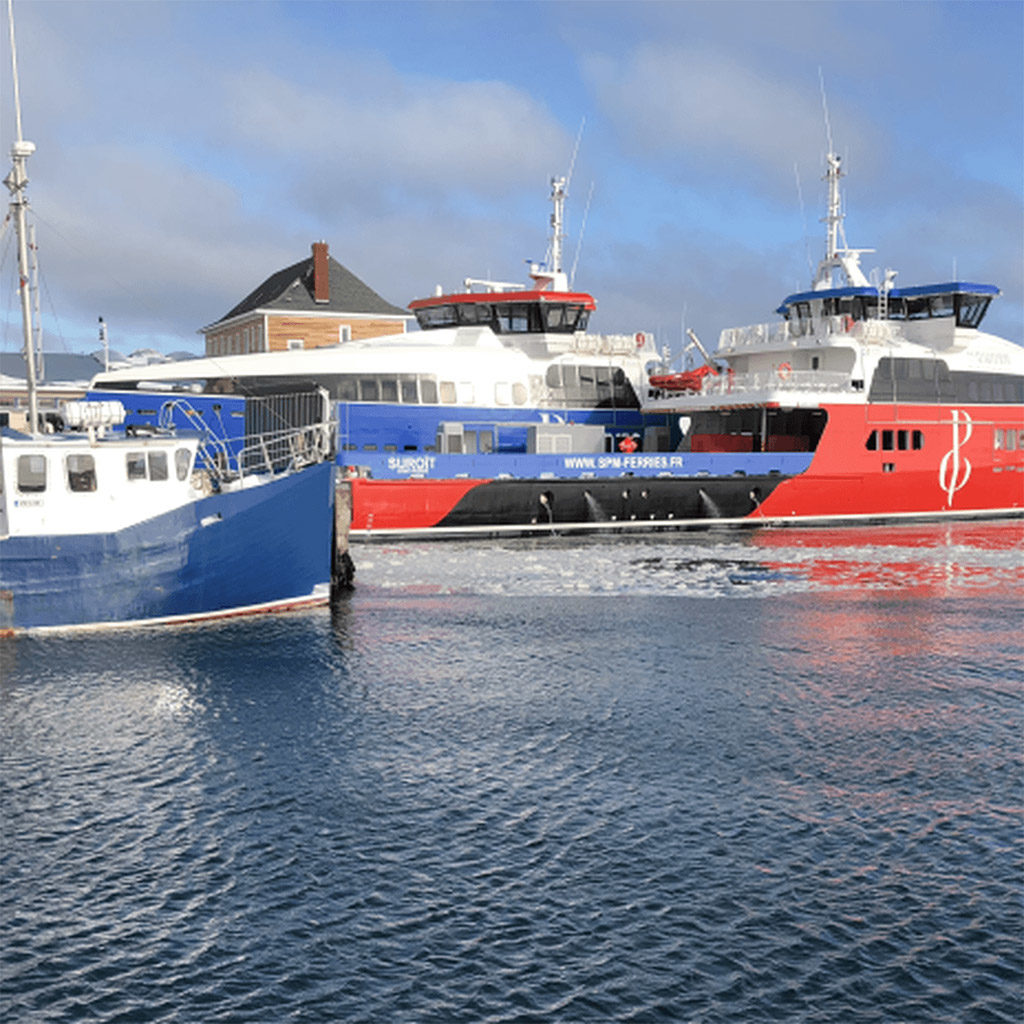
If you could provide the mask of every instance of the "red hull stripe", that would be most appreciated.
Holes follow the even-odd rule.
[[[351,530],[356,531],[380,529],[421,529],[433,526],[440,522],[471,489],[490,481],[461,479],[450,480],[368,480],[357,478],[352,480],[352,515]]]

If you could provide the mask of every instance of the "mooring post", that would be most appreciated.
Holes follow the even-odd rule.
[[[349,533],[352,515],[351,483],[339,474],[335,481],[334,496],[334,514],[331,583],[331,600],[336,600],[341,594],[352,590],[354,586],[355,567],[349,552]]]

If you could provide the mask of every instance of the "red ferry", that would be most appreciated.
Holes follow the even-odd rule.
[[[893,271],[872,283],[859,267],[862,250],[847,248],[840,209],[840,158],[827,156],[828,205],[826,251],[809,290],[785,298],[776,323],[724,330],[713,359],[691,333],[704,364],[686,372],[652,372],[643,402],[644,428],[632,438],[585,452],[564,448],[558,458],[535,451],[512,464],[508,455],[439,457],[409,473],[384,464],[364,468],[353,482],[353,536],[375,536],[639,529],[955,517],[1003,517],[1024,515],[1024,348],[982,330],[983,318],[999,290],[991,285],[960,281],[897,289]],[[542,330],[551,291],[518,296]],[[477,297],[467,294],[413,304],[428,309],[434,302],[468,311]]]

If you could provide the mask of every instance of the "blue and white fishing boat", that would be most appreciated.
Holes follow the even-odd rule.
[[[12,149],[13,167],[5,182],[11,194],[11,219],[17,234],[29,410],[26,431],[0,428],[0,635],[32,629],[176,622],[327,602],[331,586],[335,439],[329,399],[321,393],[317,415],[304,414],[302,426],[268,422],[286,408],[266,399],[243,410],[244,429],[228,444],[214,438],[208,428],[181,432],[174,420],[199,425],[194,413],[180,401],[164,403],[156,423],[146,430],[121,430],[125,412],[120,402],[68,402],[63,409],[67,430],[43,432],[38,409],[27,253],[27,161],[36,148],[22,137],[16,87],[17,139]]]

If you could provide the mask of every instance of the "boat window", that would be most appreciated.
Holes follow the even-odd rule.
[[[374,378],[359,378],[359,396],[361,401],[379,401],[379,390],[378,381]]]
[[[904,451],[908,449],[909,439],[909,433],[906,429],[897,430],[897,446],[898,450]]]
[[[383,378],[380,383],[381,391],[380,390],[381,401],[395,403],[398,401],[398,383],[396,379],[390,378]]]
[[[923,432],[920,430],[914,430],[912,433],[912,444],[913,450],[921,450],[923,447]]]
[[[511,386],[509,382],[505,381],[500,381],[495,383],[495,403],[500,406],[511,405]]]
[[[178,448],[175,452],[175,462],[176,476],[179,481],[184,481],[188,477],[191,466],[192,459],[190,450],[186,448]]]
[[[69,489],[73,492],[94,492],[97,488],[97,481],[95,469],[95,460],[91,454],[73,454],[66,457],[66,469]]]
[[[546,371],[546,383],[549,388],[561,388],[563,385],[562,379],[561,366],[557,364],[551,364]]]
[[[894,432],[890,429],[882,430],[882,450],[889,451],[893,450]]]
[[[169,479],[167,453],[163,451],[153,451],[148,453],[148,461],[149,479],[152,481],[163,481]]]
[[[401,401],[405,404],[417,404],[418,400],[417,391],[417,386],[415,378],[403,378],[400,382]]]
[[[458,313],[453,305],[441,305],[422,308],[414,311],[421,329],[431,329],[454,326],[458,323]]]
[[[866,449],[870,451],[876,451],[878,447],[878,434],[877,430],[872,430],[869,435],[865,443]]]
[[[349,376],[345,376],[338,379],[336,396],[338,401],[354,401],[358,400],[358,386],[356,378]]]
[[[425,404],[437,404],[438,400],[437,387],[437,382],[433,378],[423,377],[419,382],[422,402]]]
[[[465,325],[489,325],[493,319],[493,306],[489,303],[481,303],[472,302],[459,304],[456,308],[458,315],[459,323]]]
[[[46,461],[45,456],[38,454],[26,454],[18,456],[17,469],[17,483],[18,491],[22,493],[37,493],[44,492],[46,488]]]
[[[146,461],[144,452],[134,452],[126,454],[126,468],[127,478],[129,481],[142,480],[146,479]]]
[[[539,320],[536,306],[532,306],[526,303],[511,303],[507,304],[496,304],[494,308],[496,317],[495,329],[500,333],[523,333],[540,330],[539,322],[531,325],[531,308],[534,312],[534,317]]]
[[[940,295],[932,296],[929,302],[929,312],[932,317],[945,317],[952,316],[954,312],[954,296],[950,293]]]
[[[527,401],[527,388],[521,383],[517,382],[513,384],[513,400],[516,405],[524,405]]]
[[[957,295],[957,326],[972,328],[977,328],[985,314],[990,303],[991,298],[975,295]]]
[[[442,404],[455,404],[456,399],[455,394],[455,383],[447,381],[440,382],[440,399]]]
[[[562,331],[566,328],[568,319],[570,319],[569,308],[561,305],[544,306],[544,314],[545,328],[547,331],[556,332]]]

